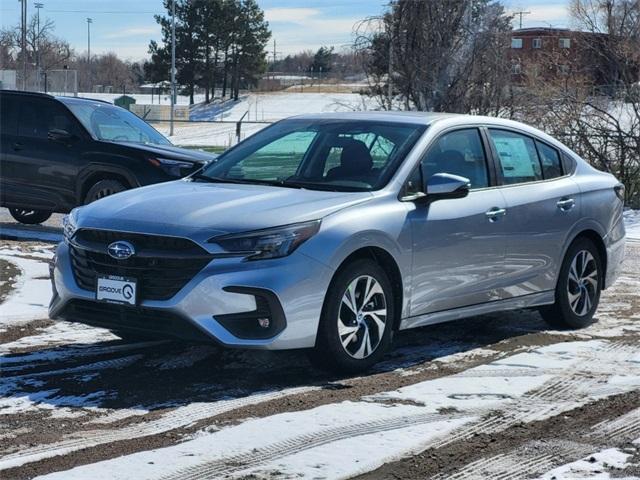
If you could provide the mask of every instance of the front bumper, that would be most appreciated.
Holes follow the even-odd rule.
[[[225,346],[250,348],[277,349],[310,348],[314,345],[323,302],[333,272],[323,264],[297,251],[285,258],[252,262],[245,262],[237,258],[214,259],[188,282],[178,293],[168,300],[143,300],[135,307],[100,303],[95,300],[95,292],[79,288],[73,274],[68,244],[61,243],[57,249],[53,274],[54,296],[49,309],[50,317],[123,331],[144,331],[159,337],[171,336],[193,340],[213,341]],[[267,306],[272,317],[272,336],[267,332],[257,337],[239,324],[247,325],[261,316]]]

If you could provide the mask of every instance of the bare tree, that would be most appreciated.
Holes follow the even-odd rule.
[[[409,0],[398,0],[383,17],[367,19],[357,29],[355,48],[365,60],[364,64],[371,83],[371,93],[379,98],[380,104],[386,108],[401,108],[434,111],[496,113],[501,110],[506,84],[510,77],[507,50],[509,46],[510,18],[499,3],[491,3],[487,0],[446,0],[438,2],[417,2]]]

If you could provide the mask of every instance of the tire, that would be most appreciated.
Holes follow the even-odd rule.
[[[571,244],[566,254],[561,267],[555,293],[555,304],[543,307],[539,310],[543,318],[550,326],[560,329],[579,329],[590,325],[598,306],[604,275],[600,254],[593,242],[585,238],[579,238]]]
[[[117,180],[105,179],[107,180],[101,180],[94,184],[87,192],[84,203],[87,204],[102,198],[127,190],[127,187]]]
[[[39,224],[46,221],[51,217],[52,213],[51,211],[43,210],[33,210],[17,208],[10,208],[9,211],[12,217],[17,221],[21,223],[30,225]]]
[[[326,296],[321,316],[315,347],[308,354],[313,365],[321,369],[339,373],[354,373],[366,370],[379,361],[388,350],[391,345],[395,317],[393,291],[390,280],[382,267],[372,260],[355,260],[339,271],[332,281]],[[350,297],[356,304],[355,311],[351,306]],[[369,302],[362,304],[369,292]],[[351,287],[352,296],[348,295]]]

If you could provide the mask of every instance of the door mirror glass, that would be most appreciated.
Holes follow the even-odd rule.
[[[63,142],[68,142],[76,137],[67,131],[62,129],[52,129],[48,131],[48,139],[52,141]]]
[[[424,191],[426,194],[427,199],[433,200],[442,199],[462,198],[467,196],[469,194],[470,186],[470,180],[464,177],[447,173],[437,173],[427,179],[424,186]]]

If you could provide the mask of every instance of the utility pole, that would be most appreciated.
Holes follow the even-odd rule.
[[[90,65],[91,59],[91,52],[90,48],[91,44],[90,39],[90,27],[93,21],[92,18],[87,18],[86,21],[87,21],[88,43],[88,54],[87,58]]]
[[[93,21],[91,17],[86,19],[87,23],[87,30],[88,38],[87,36],[88,46],[88,52],[87,56],[88,68],[89,85],[90,91],[93,87],[92,83],[92,79],[91,58],[91,52],[90,48],[91,44],[90,39],[90,27]]]
[[[27,0],[21,0],[21,48],[23,72],[23,90],[27,90],[27,51],[26,47],[27,29]]]
[[[171,107],[170,116],[170,136],[174,136],[174,111],[176,96],[175,71],[176,40],[175,39],[175,12],[176,0],[172,0],[172,18],[171,35],[172,39],[171,54],[171,96],[170,109]]]
[[[40,56],[41,48],[41,42],[40,19],[40,9],[44,7],[44,4],[42,3],[35,2],[34,5],[37,10],[37,34],[36,43],[37,47],[36,58],[37,85],[37,89],[41,91],[41,71],[40,73],[41,65],[41,60]]]
[[[526,15],[531,14],[531,12],[529,11],[521,11],[523,10],[514,12],[514,16],[519,16],[519,29],[522,29],[523,23],[523,16]]]

